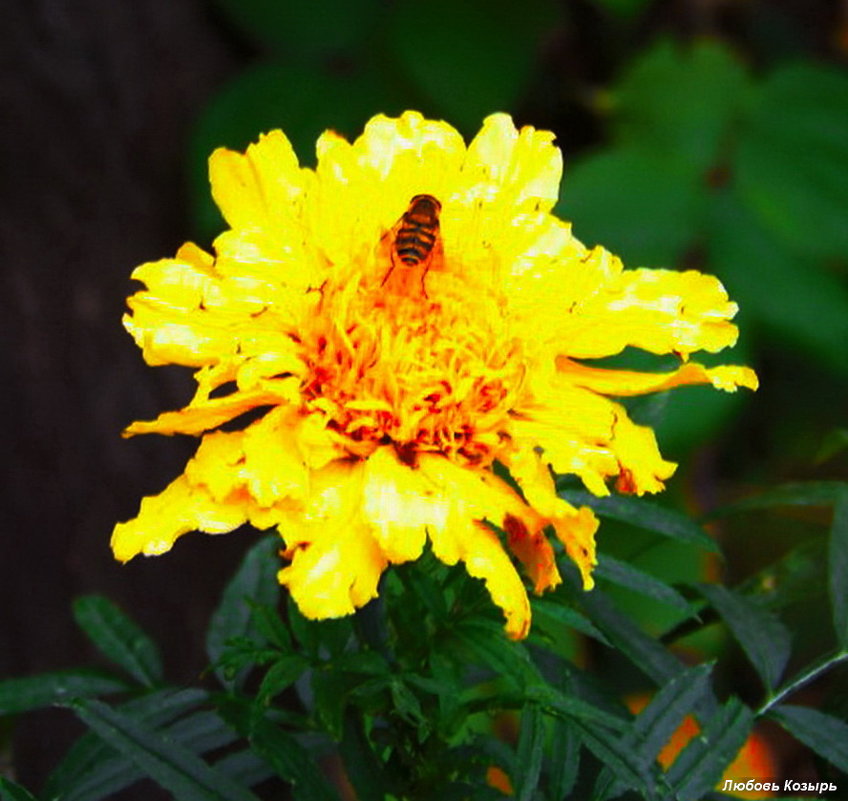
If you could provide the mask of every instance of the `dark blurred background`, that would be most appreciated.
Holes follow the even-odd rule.
[[[204,162],[214,145],[242,147],[264,129],[283,126],[306,163],[312,163],[314,138],[327,126],[354,137],[371,114],[413,108],[451,121],[468,137],[490,111],[509,110],[519,122],[555,130],[567,161],[560,215],[574,220],[578,238],[608,245],[630,264],[693,266],[719,274],[741,305],[746,337],[729,361],[753,363],[764,382],[758,397],[739,399],[683,390],[680,400],[645,405],[641,416],[660,425],[663,449],[685,464],[668,499],[701,510],[718,500],[791,478],[846,477],[848,374],[848,79],[848,6],[825,0],[698,0],[660,3],[637,0],[418,2],[371,0],[307,3],[182,0],[15,0],[4,4],[0,88],[2,151],[2,424],[4,545],[0,561],[0,677],[99,662],[73,623],[69,603],[79,594],[102,593],[129,611],[162,645],[173,681],[193,681],[204,666],[203,631],[227,576],[253,537],[248,531],[220,539],[186,535],[167,557],[117,565],[107,545],[113,524],[135,515],[141,496],[158,492],[180,472],[195,443],[158,437],[121,440],[124,425],[185,404],[193,388],[188,369],[147,367],[120,323],[134,265],[169,255],[187,238],[208,245],[221,224],[206,195]],[[15,724],[14,763],[21,782],[36,787],[78,730],[68,713],[27,715]],[[761,561],[763,541],[754,531],[734,562],[739,578]]]

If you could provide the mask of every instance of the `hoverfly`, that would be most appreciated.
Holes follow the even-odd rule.
[[[441,252],[440,227],[441,203],[430,194],[420,194],[412,198],[406,211],[385,236],[389,239],[391,258],[391,267],[381,283],[385,284],[395,267],[400,267],[406,269],[417,268],[421,270],[421,285],[424,290],[424,279],[436,254]]]

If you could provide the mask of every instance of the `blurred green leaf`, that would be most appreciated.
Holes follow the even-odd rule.
[[[619,144],[635,145],[670,160],[675,160],[694,174],[704,176],[709,168],[716,165],[730,125],[748,88],[748,78],[740,63],[726,46],[719,42],[703,40],[687,47],[666,39],[651,47],[632,64],[615,86],[613,129]]]
[[[848,649],[848,485],[838,495],[834,510],[828,549],[829,585],[833,623],[838,645],[843,649]]]
[[[276,554],[279,543],[277,536],[271,535],[263,538],[246,553],[237,571],[224,590],[221,601],[211,619],[206,635],[206,651],[214,666],[226,652],[226,644],[229,640],[240,637],[264,640],[259,634],[254,620],[251,602],[274,608],[279,602],[279,585],[275,576],[279,567]],[[216,675],[225,686],[229,686],[234,682],[223,669],[215,667]]]
[[[0,798],[3,801],[37,801],[37,798],[30,793],[23,787],[19,785],[7,778],[0,776]]]
[[[734,167],[741,195],[771,233],[808,257],[843,258],[848,251],[848,227],[845,223],[845,210],[848,205],[848,111],[848,75],[844,71],[810,63],[796,63],[776,70],[761,88],[741,128],[741,139]]]
[[[812,481],[787,483],[753,496],[719,508],[709,513],[708,519],[716,518],[747,511],[784,506],[832,506],[848,487],[848,483],[836,481]]]
[[[339,76],[324,70],[268,62],[248,69],[228,84],[215,96],[196,122],[190,149],[190,184],[195,225],[203,238],[211,238],[222,230],[223,222],[209,191],[207,161],[214,149],[221,146],[243,150],[261,134],[280,127],[290,140],[302,164],[314,166],[316,138],[327,129],[332,129],[352,139],[360,134],[366,121],[379,111],[393,115],[403,110],[389,83],[386,73],[366,64]]]
[[[277,0],[216,0],[216,4],[255,42],[264,44],[286,56],[296,55],[308,58],[331,57],[369,46],[370,35],[378,24],[387,4],[384,0],[323,0],[319,2],[281,2]]]
[[[163,678],[162,660],[155,642],[143,632],[139,626],[114,604],[105,598],[92,595],[76,599],[73,604],[73,612],[76,622],[104,655],[142,684],[151,687],[161,682]]]
[[[588,245],[600,244],[622,257],[629,266],[671,266],[678,262],[697,236],[703,212],[703,200],[701,186],[688,167],[660,152],[649,152],[631,144],[604,150],[566,166],[561,197],[555,213],[572,222],[575,236]]]
[[[776,687],[789,659],[791,642],[789,632],[776,616],[738,593],[716,584],[701,584],[698,588],[722,617],[770,692]]]
[[[730,294],[740,305],[743,319],[756,320],[781,337],[782,345],[796,350],[800,348],[844,375],[848,375],[848,311],[848,286],[818,262],[812,249],[805,250],[799,255],[793,254],[770,232],[764,229],[761,223],[733,192],[714,194],[709,245],[709,266],[725,283]],[[809,238],[815,237],[815,229],[810,229]]]
[[[541,773],[544,750],[545,731],[544,720],[544,714],[538,705],[531,703],[524,705],[521,711],[516,763],[517,773],[514,794],[519,801],[532,801]]]
[[[718,546],[699,524],[683,513],[669,509],[647,500],[630,496],[616,495],[599,498],[584,490],[564,490],[559,493],[564,499],[577,506],[583,505],[590,506],[598,515],[628,523],[639,528],[658,533],[675,540],[694,545],[712,552],[718,552]]]
[[[837,455],[848,449],[848,429],[844,428],[838,428],[829,432],[825,437],[815,458],[815,463],[820,464],[825,462]]]
[[[816,709],[793,705],[780,705],[770,710],[768,714],[796,738],[842,771],[848,771],[848,723]]]
[[[551,727],[548,790],[547,798],[551,801],[560,801],[569,797],[576,783],[579,769],[580,747],[580,739],[578,731],[572,722],[558,718],[553,718]]]
[[[253,787],[274,776],[274,772],[267,763],[251,750],[246,749],[238,752],[228,754],[215,762],[215,770],[246,787]]]
[[[345,768],[345,772],[354,788],[358,801],[383,801],[388,793],[387,770],[374,751],[363,728],[361,715],[347,714],[344,719],[343,734],[339,749]]]
[[[216,771],[191,751],[98,700],[76,699],[67,704],[88,726],[111,745],[130,759],[163,788],[173,792],[177,797],[199,801],[258,801],[257,797],[248,790],[236,784]]]
[[[595,573],[596,576],[681,610],[689,616],[696,615],[696,611],[683,596],[667,583],[627,563],[601,553]]]
[[[737,698],[731,697],[701,728],[701,734],[692,738],[666,773],[668,781],[675,789],[675,798],[698,799],[715,787],[727,766],[734,760],[750,733],[754,720],[752,711]]]
[[[601,6],[608,11],[622,18],[626,19],[634,17],[646,8],[651,2],[651,0],[596,0],[596,4]]]
[[[559,6],[551,0],[530,0],[519,5],[509,0],[465,0],[461,4],[448,0],[429,0],[426,6],[412,0],[400,0],[391,23],[390,40],[397,61],[408,77],[412,79],[435,110],[467,134],[477,131],[484,116],[496,111],[515,111],[521,95],[532,77],[541,43],[559,21]]]
[[[92,670],[69,670],[28,677],[12,679],[0,682],[0,715],[10,715],[48,707],[75,697],[85,697],[105,695],[126,691],[130,688],[125,681],[106,673]]]

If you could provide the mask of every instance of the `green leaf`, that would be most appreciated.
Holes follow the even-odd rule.
[[[282,656],[273,663],[263,678],[257,696],[259,702],[267,704],[276,696],[293,684],[309,668],[309,662],[300,654],[289,654]]]
[[[105,704],[96,700],[76,699],[67,704],[98,735],[131,760],[162,787],[179,797],[196,801],[258,801],[256,796],[216,771],[191,751]]]
[[[681,542],[695,545],[712,552],[718,552],[718,546],[699,524],[684,514],[644,499],[626,496],[611,496],[599,498],[584,490],[566,490],[558,493],[566,500],[573,504],[590,506],[600,516],[618,520]]]
[[[225,653],[227,641],[235,638],[243,637],[263,642],[264,638],[259,635],[253,616],[251,602],[269,607],[275,607],[279,599],[279,585],[275,576],[279,567],[276,555],[278,538],[273,535],[263,538],[246,553],[237,571],[225,589],[220,603],[210,621],[206,636],[206,648],[210,661],[215,665]],[[216,668],[216,675],[225,686],[230,686],[234,683],[221,668]],[[236,682],[243,680],[243,675]]]
[[[741,127],[741,139],[734,167],[739,188],[744,200],[774,235],[792,246],[797,252],[825,258],[841,258],[848,250],[848,228],[845,224],[845,209],[848,205],[848,183],[843,179],[848,167],[848,77],[844,71],[809,63],[798,63],[777,69],[765,82]]]
[[[645,799],[655,799],[657,780],[645,768],[634,752],[619,735],[608,732],[598,727],[579,723],[576,723],[581,732],[581,737],[584,744],[613,775],[618,782],[625,787],[634,789]]]
[[[551,640],[560,640],[567,637],[568,632],[572,630],[591,637],[605,645],[610,646],[609,642],[600,630],[596,627],[583,615],[562,601],[534,597],[531,601],[533,613],[533,621],[530,634],[531,638],[541,633]]]
[[[294,55],[315,60],[345,54],[368,46],[372,39],[371,35],[379,23],[384,4],[378,0],[357,0],[356,4],[345,0],[324,0],[320,3],[280,2],[276,0],[216,0],[217,5],[254,41],[268,46],[288,56]]]
[[[848,483],[835,481],[812,481],[810,482],[787,483],[753,496],[715,510],[708,515],[709,519],[735,514],[741,512],[785,506],[831,506],[835,504],[840,495],[848,489]]]
[[[651,0],[596,0],[598,4],[611,13],[616,15],[624,19],[634,17],[646,8],[650,4]]]
[[[757,321],[773,336],[780,338],[780,344],[796,351],[801,350],[844,376],[848,373],[848,350],[842,344],[848,340],[848,289],[828,263],[818,260],[809,248],[795,254],[745,206],[736,190],[714,193],[711,204],[708,249],[710,271],[718,274],[741,309],[743,330],[747,330],[746,320]],[[810,243],[817,238],[818,229],[814,227],[815,234],[804,233]]]
[[[76,622],[104,655],[142,684],[151,687],[161,682],[164,676],[161,657],[154,641],[145,634],[138,625],[110,601],[103,597],[91,595],[75,599],[73,606],[73,612]]]
[[[668,158],[665,153],[649,152],[634,146],[619,146],[582,159],[569,167],[565,175],[562,198],[555,210],[559,217],[572,221],[575,235],[588,245],[600,243],[630,264],[669,265],[678,262],[697,236],[702,215],[702,190],[696,178],[685,164]]]
[[[461,643],[461,647],[469,652],[476,661],[489,667],[498,677],[506,679],[519,688],[544,681],[523,645],[507,638],[501,626],[493,622],[481,618],[465,620],[458,624],[454,630],[456,637]]]
[[[0,715],[10,715],[48,707],[75,697],[86,697],[112,694],[126,691],[130,688],[125,681],[106,673],[90,670],[74,670],[43,674],[36,676],[6,680],[0,683]]]
[[[407,76],[415,82],[429,105],[467,133],[476,132],[484,116],[496,111],[514,111],[534,71],[541,42],[557,24],[559,17],[557,5],[549,0],[537,0],[519,5],[509,0],[465,0],[461,4],[448,0],[429,0],[425,9],[418,3],[406,0],[396,6],[389,37],[396,60]]]
[[[789,659],[791,642],[789,632],[776,616],[747,598],[720,585],[701,584],[697,587],[721,616],[757,671],[769,692],[776,687]]]
[[[699,736],[693,737],[666,773],[667,780],[675,789],[677,798],[700,798],[716,786],[727,766],[733,761],[749,735],[753,724],[753,712],[738,699],[732,696],[703,726]]]
[[[619,735],[630,726],[630,721],[617,714],[611,713],[573,695],[567,694],[543,682],[528,688],[523,695],[526,701],[534,703],[543,708],[547,714],[582,724],[591,724],[610,729]]]
[[[835,505],[829,541],[828,561],[829,569],[829,585],[833,622],[838,644],[843,649],[848,649],[848,485],[839,494]]]
[[[250,750],[245,750],[229,754],[215,762],[215,769],[232,780],[246,787],[252,787],[275,776],[274,772],[263,759]]]
[[[636,718],[631,729],[623,737],[623,743],[633,749],[645,772],[650,770],[661,751],[687,715],[704,699],[708,700],[710,674],[713,668],[710,664],[696,666],[682,672],[660,689],[650,702]],[[613,798],[619,796],[625,789],[620,782],[613,782],[607,773],[605,781],[602,773],[594,796],[601,798]]]
[[[780,725],[796,738],[843,772],[848,772],[848,724],[837,718],[815,709],[793,705],[780,705],[770,710],[769,716],[776,720]]]
[[[683,668],[682,663],[653,638],[647,635],[627,616],[619,612],[606,595],[596,589],[580,597],[580,602],[590,619],[604,634],[614,647],[619,651],[660,687],[680,673]]]
[[[560,801],[570,797],[578,776],[580,752],[580,737],[576,726],[571,722],[560,718],[552,719],[551,730],[548,787],[548,801]]]
[[[532,801],[541,773],[545,738],[544,715],[540,707],[533,703],[527,703],[521,711],[520,725],[517,748],[516,769],[517,767],[516,785],[514,795],[521,801]]]
[[[596,577],[601,578],[686,612],[687,616],[696,615],[696,611],[681,594],[663,581],[631,565],[607,555],[600,555],[595,573]]]
[[[366,121],[378,110],[388,114],[396,114],[403,110],[403,103],[395,97],[387,72],[366,64],[342,74],[334,74],[328,71],[278,63],[264,63],[246,70],[223,88],[212,100],[197,120],[191,141],[190,164],[191,190],[195,225],[204,238],[211,238],[222,229],[223,221],[210,196],[208,178],[207,161],[213,150],[220,146],[242,150],[263,132],[281,128],[291,142],[301,162],[306,165],[314,165],[317,136],[329,128],[351,139],[360,134]]]
[[[143,777],[143,771],[132,762],[94,734],[89,732],[77,741],[49,777],[44,787],[43,794],[45,798],[61,797],[63,801],[94,801],[114,794]],[[175,690],[167,687],[120,705],[119,712],[139,722],[148,728],[160,728],[182,715],[195,709],[207,699],[207,693],[198,689]]]
[[[255,752],[273,768],[276,774],[293,785],[294,797],[301,801],[339,801],[338,796],[325,779],[322,771],[315,762],[311,754],[293,737],[264,717],[246,717],[243,711],[230,706],[230,713],[237,719],[240,730],[246,733]]]
[[[362,716],[357,714],[347,714],[344,719],[343,734],[339,747],[340,754],[344,763],[345,772],[354,788],[358,801],[382,801],[387,797],[389,790],[386,767],[375,753],[363,728]]]
[[[0,798],[3,801],[37,801],[37,798],[20,785],[7,778],[0,776]]]
[[[614,89],[614,132],[619,143],[635,144],[664,157],[678,160],[698,175],[716,164],[729,126],[748,87],[748,79],[740,63],[726,46],[715,40],[703,40],[687,47],[666,39],[648,49],[627,70]]]

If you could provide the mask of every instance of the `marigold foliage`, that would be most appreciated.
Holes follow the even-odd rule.
[[[210,159],[211,190],[230,228],[214,241],[214,256],[188,243],[172,258],[141,265],[132,275],[147,287],[131,297],[124,322],[150,365],[178,364],[196,368],[197,391],[186,407],[131,426],[124,432],[200,435],[200,446],[182,474],[159,495],[143,499],[138,517],[115,527],[111,545],[118,560],[166,552],[186,532],[224,533],[248,522],[259,528],[278,527],[288,563],[278,574],[306,616],[316,619],[346,615],[375,597],[381,572],[389,565],[418,558],[428,539],[436,556],[450,566],[461,560],[470,574],[483,579],[513,638],[525,637],[530,623],[530,603],[511,556],[521,564],[538,594],[561,582],[546,530],[558,537],[591,589],[597,521],[589,507],[575,508],[556,495],[552,473],[575,474],[593,494],[659,492],[676,467],[661,457],[652,430],[633,423],[615,398],[705,382],[725,391],[756,386],[756,375],[746,367],[707,368],[687,359],[696,350],[715,352],[736,342],[735,307],[716,278],[691,271],[624,269],[619,259],[600,247],[588,249],[572,236],[570,226],[552,215],[563,164],[552,133],[515,127],[507,114],[492,114],[469,145],[451,126],[408,111],[397,119],[375,116],[353,144],[331,131],[319,137],[317,169],[301,168],[285,134],[274,130],[241,153],[219,148]],[[426,193],[442,204],[435,246],[408,265],[397,260],[397,235],[412,198]],[[582,360],[615,355],[628,346],[681,357],[680,368],[668,373],[642,373],[587,366]],[[221,425],[253,410],[253,421],[234,431]],[[509,470],[514,486],[494,473],[496,463]]]

